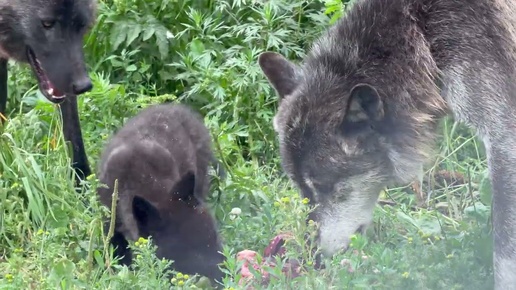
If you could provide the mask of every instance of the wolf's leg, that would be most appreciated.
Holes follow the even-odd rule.
[[[7,96],[7,80],[8,76],[7,65],[7,59],[0,58],[0,114],[5,114],[6,110]],[[2,116],[0,116],[0,119],[3,120]]]
[[[516,289],[516,165],[516,143],[513,136],[506,135],[501,137],[490,140],[484,141],[487,151],[488,163],[493,190],[492,210],[493,224],[494,252],[494,278],[496,290],[505,290]]]
[[[63,120],[63,131],[65,140],[71,142],[73,155],[72,160],[72,165],[76,173],[76,178],[77,184],[91,174],[91,169],[90,169],[84,145],[81,129],[78,111],[77,98],[76,96],[67,96],[60,106],[60,108]]]

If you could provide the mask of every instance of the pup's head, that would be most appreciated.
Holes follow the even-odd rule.
[[[274,128],[279,136],[282,165],[288,175],[311,202],[318,205],[310,218],[319,223],[319,245],[325,255],[331,255],[346,248],[352,235],[365,229],[371,222],[374,208],[380,191],[392,181],[409,182],[416,176],[424,159],[427,145],[426,133],[417,132],[412,124],[413,116],[404,115],[402,110],[397,111],[387,102],[386,95],[395,93],[377,77],[361,77],[356,68],[357,63],[341,63],[329,56],[325,58],[307,58],[303,66],[298,66],[277,53],[265,52],[259,56],[259,65],[280,98],[279,108],[274,120]]]
[[[151,235],[157,247],[156,257],[174,260],[172,267],[180,272],[193,274],[197,273],[212,279],[221,280],[222,273],[218,266],[223,260],[222,249],[216,227],[215,220],[202,203],[194,194],[195,176],[192,172],[188,172],[174,186],[170,192],[169,202],[165,204],[154,204],[142,197],[136,195],[133,200],[133,213],[138,226],[140,236],[147,237]]]
[[[4,10],[0,13],[0,57],[13,59],[30,64],[32,70],[35,75],[42,93],[47,99],[55,103],[61,102],[66,95],[79,95],[92,89],[92,82],[88,75],[84,61],[83,48],[83,37],[94,23],[96,9],[95,0],[33,0],[29,1],[7,1],[6,6],[0,7]]]

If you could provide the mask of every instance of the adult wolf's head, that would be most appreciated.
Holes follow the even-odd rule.
[[[339,250],[347,248],[350,236],[365,229],[371,222],[374,207],[381,190],[393,181],[408,182],[414,178],[420,169],[431,142],[433,122],[426,114],[407,102],[411,95],[423,92],[423,88],[390,79],[387,73],[388,66],[379,60],[362,60],[371,67],[363,67],[359,56],[353,57],[335,49],[326,49],[324,54],[316,48],[305,60],[302,66],[298,66],[277,53],[265,52],[259,56],[259,65],[280,98],[280,105],[274,120],[274,128],[279,136],[281,157],[284,170],[295,183],[305,197],[318,206],[310,217],[319,224],[319,244],[324,254],[332,255]],[[374,63],[381,63],[385,68],[374,67]]]
[[[29,63],[38,81],[41,92],[51,101],[57,103],[61,101],[66,95],[78,95],[91,90],[92,84],[85,67],[83,52],[83,37],[94,22],[96,9],[95,0],[0,0],[0,57],[14,59],[18,61]]]

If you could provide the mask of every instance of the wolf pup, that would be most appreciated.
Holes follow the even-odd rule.
[[[115,255],[122,258],[121,263],[128,265],[132,262],[131,254],[127,247],[127,240],[135,240],[139,237],[152,237],[157,247],[156,257],[174,260],[172,267],[184,273],[198,273],[212,279],[222,280],[222,272],[217,265],[223,262],[222,248],[214,219],[204,204],[209,188],[208,168],[214,157],[211,148],[211,136],[197,113],[183,105],[154,105],[144,110],[130,120],[116,133],[103,152],[99,168],[99,180],[110,188],[99,188],[98,193],[103,204],[110,208],[115,179],[118,180],[119,199],[117,204],[115,232],[111,242],[115,248]]]
[[[296,64],[275,52],[265,52],[259,56],[259,65],[281,101],[274,122],[274,127],[279,136],[282,162],[285,171],[299,188],[303,195],[319,206],[312,216],[320,225],[318,242],[324,254],[331,255],[347,247],[351,235],[364,229],[371,222],[373,210],[381,189],[397,183],[408,183],[414,179],[431,153],[437,121],[451,111],[457,119],[476,129],[485,144],[493,191],[494,263],[495,289],[516,289],[516,34],[516,0],[480,0],[462,1],[440,0],[358,0],[342,18],[314,43],[302,64]]]

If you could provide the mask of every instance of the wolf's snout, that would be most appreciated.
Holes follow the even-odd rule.
[[[88,77],[83,77],[73,82],[72,86],[73,92],[74,94],[79,95],[86,92],[90,91],[93,87],[93,85],[90,78]]]

